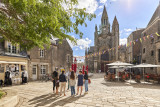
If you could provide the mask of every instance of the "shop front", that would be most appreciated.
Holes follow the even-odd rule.
[[[19,57],[4,56],[0,56],[0,80],[6,81],[5,80],[7,73],[9,73],[9,78],[11,78],[12,83],[15,84],[20,84],[22,80],[21,78],[22,74],[22,73],[24,70],[28,71],[28,62],[27,58]]]

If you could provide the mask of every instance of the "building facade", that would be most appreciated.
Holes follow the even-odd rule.
[[[136,31],[134,31],[128,36],[127,41],[128,46],[127,47],[127,52],[126,50],[127,54],[126,52],[127,57],[125,58],[127,58],[127,62],[129,63],[140,64],[141,62],[141,50],[142,46],[140,41],[139,40],[141,37],[141,35],[144,30],[145,29],[136,29]]]
[[[56,67],[60,68],[62,67],[66,69],[64,70],[69,70],[70,67],[73,62],[73,53],[72,49],[68,43],[67,40],[64,39],[62,42],[62,44],[59,43],[59,40],[51,40],[51,43],[50,48],[45,47],[44,49],[41,49],[37,47],[35,47],[28,52],[29,58],[29,74],[30,80],[34,80],[41,79],[44,75],[49,74],[50,74],[54,71]]]
[[[21,51],[20,46],[18,45],[13,45],[9,42],[4,40],[5,41],[0,42],[0,79],[4,80],[5,73],[7,70],[12,71],[14,72],[16,76],[14,77],[18,78],[21,78],[21,73],[23,70],[23,66],[25,66],[25,67],[28,72],[28,79],[31,80],[35,80],[42,79],[40,78],[47,74],[51,74],[55,69],[55,67],[61,68],[59,67],[62,67],[66,69],[64,70],[69,70],[70,67],[73,62],[73,51],[68,42],[65,38],[60,45],[59,40],[51,40],[51,44],[49,49],[45,45],[43,50],[37,47],[32,48],[30,51]]]
[[[142,46],[141,50],[142,56],[142,63],[146,63],[155,64],[159,65],[160,63],[160,36],[157,36],[156,33],[156,31],[159,35],[160,33],[160,4],[159,4],[151,19],[148,24],[144,31],[143,30],[141,37],[145,40],[142,40]],[[160,68],[148,68],[147,67],[146,72],[159,73],[160,73]]]
[[[16,44],[11,44],[11,42],[3,40],[3,39],[4,38],[0,37],[1,42],[0,43],[0,80],[3,80],[4,81],[5,76],[5,72],[7,71],[11,71],[13,83],[19,79],[20,81],[22,71],[24,70],[24,65],[27,71],[28,69],[28,59],[27,52],[25,51],[21,51],[20,46]]]
[[[95,26],[94,39],[94,46],[92,46],[84,52],[86,56],[97,53],[102,53],[103,51],[103,54],[99,55],[99,54],[85,59],[85,64],[89,66],[89,70],[91,71],[95,71],[100,70],[103,72],[107,70],[108,68],[107,64],[114,61],[119,60],[119,54],[118,50],[119,42],[119,24],[117,20],[116,15],[115,17],[112,26],[112,30],[110,30],[110,25],[108,15],[105,7],[104,5],[103,13],[101,19],[101,25],[99,27],[99,31],[97,25]],[[113,48],[111,51],[105,51],[109,49],[110,49]]]

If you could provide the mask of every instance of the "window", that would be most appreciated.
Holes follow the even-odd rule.
[[[67,63],[71,62],[70,61],[70,57],[71,56],[67,55]]]
[[[105,24],[105,18],[104,20],[104,26]]]
[[[154,51],[152,49],[151,54],[151,56],[154,56]]]
[[[158,49],[158,60],[160,63],[160,49]]]
[[[145,47],[143,50],[143,53],[145,53]]]
[[[12,45],[9,41],[8,46],[8,50],[7,48],[8,51],[7,52],[16,54],[17,52],[17,46],[16,45]]]
[[[142,63],[146,63],[146,60],[142,60]]]
[[[146,36],[146,33],[144,33],[144,36]]]
[[[32,74],[35,74],[36,76],[37,66],[35,65],[33,65],[32,72]]]
[[[41,74],[46,74],[46,65],[41,65]]]
[[[12,45],[12,53],[15,53],[16,55],[16,46]]]
[[[154,42],[154,38],[151,39],[151,44],[155,43]]]
[[[153,70],[153,68],[150,68],[150,70]]]
[[[40,50],[40,57],[44,57],[44,50]]]

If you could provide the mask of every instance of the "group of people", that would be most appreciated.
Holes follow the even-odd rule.
[[[79,71],[79,73],[77,76],[75,72],[71,70],[67,72],[64,71],[66,70],[62,70],[61,74],[59,76],[59,74],[56,70],[52,73],[53,89],[53,93],[54,93],[58,94],[59,86],[60,88],[60,96],[61,96],[63,92],[64,96],[66,96],[65,92],[67,81],[68,83],[68,91],[70,87],[71,89],[71,96],[74,96],[79,94],[79,89],[80,91],[80,95],[82,95],[83,88],[83,84],[85,84],[85,92],[87,95],[88,91],[88,75],[86,71],[85,70],[85,74],[83,76],[82,71]],[[75,90],[76,80],[78,77],[77,88],[77,93],[76,95]]]

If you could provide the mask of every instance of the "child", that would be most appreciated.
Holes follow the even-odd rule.
[[[83,88],[83,78],[82,71],[79,71],[78,79],[78,83],[77,87],[78,85],[77,90],[77,96],[79,92],[79,88],[81,88],[80,96],[82,94]]]
[[[74,96],[75,94],[75,87],[76,81],[74,71],[72,71],[70,77],[70,82],[71,92],[71,96]]]

